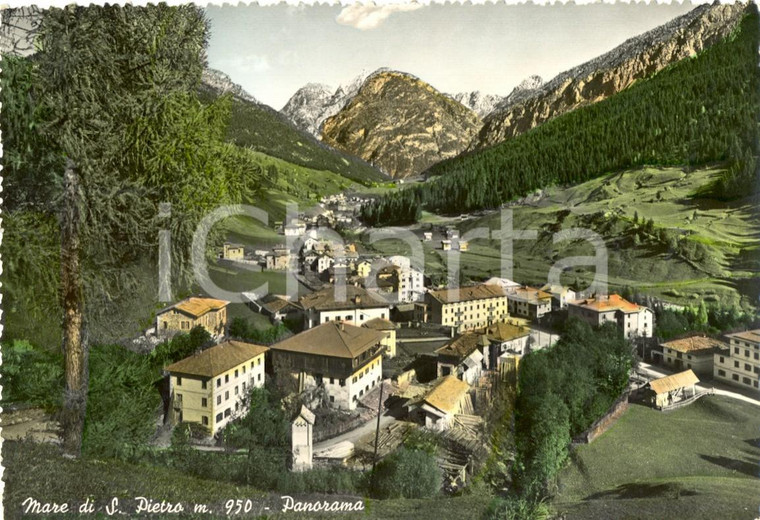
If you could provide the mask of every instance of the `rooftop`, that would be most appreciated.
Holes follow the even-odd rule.
[[[378,296],[374,295],[363,288],[350,285],[345,285],[345,297],[336,299],[336,288],[333,286],[327,288],[304,296],[300,298],[299,303],[306,310],[311,309],[320,310],[335,310],[352,308],[368,308],[387,307],[388,303],[384,301]]]
[[[756,343],[760,343],[760,329],[751,330],[729,334],[727,334],[727,337],[734,338]]]
[[[450,341],[441,347],[435,350],[435,353],[440,355],[457,357],[461,359],[467,357],[481,345],[483,345],[484,338],[487,343],[487,338],[481,333],[469,332],[465,332]]]
[[[678,339],[663,343],[662,346],[683,353],[690,352],[709,351],[711,352],[717,348],[724,348],[728,346],[726,344],[716,339],[700,335],[687,337]]]
[[[526,301],[529,303],[537,303],[541,301],[551,300],[551,294],[535,288],[525,286],[511,290],[508,295],[509,299],[514,299],[522,301]]]
[[[569,305],[581,307],[598,312],[603,312],[619,310],[625,313],[636,312],[646,308],[628,301],[616,294],[612,294],[608,296],[598,295],[592,298],[577,300],[569,303]]]
[[[396,325],[392,322],[386,319],[380,318],[376,318],[367,321],[361,326],[368,328],[376,330],[396,330]]]
[[[503,288],[497,285],[480,284],[480,285],[461,287],[457,289],[444,289],[428,292],[432,297],[445,304],[491,298],[502,297],[506,294]]]
[[[200,297],[189,297],[175,304],[165,308],[157,313],[160,314],[173,309],[179,310],[196,318],[200,317],[211,311],[217,311],[227,306],[230,302],[223,300]]]
[[[236,341],[226,341],[168,366],[166,370],[170,372],[208,377],[215,377],[263,353],[270,349],[264,346]]]
[[[691,369],[654,380],[649,383],[650,388],[657,394],[661,394],[689,386],[695,385],[699,380],[692,370]]]
[[[490,340],[502,342],[511,340],[529,335],[530,331],[527,327],[514,325],[510,323],[499,321],[481,330],[487,334]]]
[[[378,331],[364,327],[359,327],[344,323],[331,321],[307,330],[271,346],[272,350],[304,353],[325,356],[353,359],[378,344],[384,339],[384,335]]]
[[[457,406],[460,401],[468,392],[470,388],[467,383],[458,379],[454,376],[448,375],[437,380],[435,385],[421,400],[444,412],[449,413],[456,411]]]

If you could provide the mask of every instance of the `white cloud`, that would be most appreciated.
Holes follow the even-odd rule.
[[[339,14],[336,19],[339,24],[351,26],[360,30],[369,30],[374,29],[381,25],[385,20],[393,14],[399,12],[407,12],[416,10],[424,6],[416,3],[379,5],[371,4],[362,5],[357,3],[344,7]]]

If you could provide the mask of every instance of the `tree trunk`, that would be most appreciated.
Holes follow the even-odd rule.
[[[80,252],[81,196],[78,174],[72,161],[67,160],[64,178],[63,210],[61,220],[61,279],[63,315],[63,347],[65,359],[65,374],[66,384],[61,421],[63,432],[63,451],[65,456],[78,458],[81,453],[82,438],[85,418],[88,383],[88,357],[89,349],[86,339],[84,317],[84,294],[81,270]]]

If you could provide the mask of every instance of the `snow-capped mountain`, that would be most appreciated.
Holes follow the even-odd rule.
[[[206,85],[219,94],[228,93],[243,100],[258,104],[258,101],[238,84],[234,83],[228,75],[218,70],[208,68],[203,71],[201,79],[202,84]]]
[[[338,113],[356,95],[363,84],[371,75],[388,70],[384,68],[373,71],[363,71],[348,82],[335,88],[319,83],[310,83],[301,88],[292,96],[280,111],[293,121],[300,129],[304,130],[321,139],[320,130],[323,122],[328,118]]]
[[[505,99],[501,96],[489,94],[485,94],[479,91],[473,91],[471,92],[462,92],[452,95],[451,97],[460,103],[469,108],[482,118],[486,116]]]

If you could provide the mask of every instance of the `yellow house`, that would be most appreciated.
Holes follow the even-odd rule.
[[[210,434],[214,435],[232,420],[245,414],[247,410],[244,399],[251,388],[263,387],[265,380],[265,354],[269,349],[263,346],[236,341],[227,341],[170,365],[166,369],[170,374],[170,388],[173,414],[172,418],[175,423],[186,422],[198,423],[208,428]]]
[[[396,356],[396,325],[392,322],[386,319],[380,318],[374,318],[364,323],[362,326],[368,328],[379,331],[385,334],[385,338],[380,343],[386,347],[385,353],[390,359]]]
[[[227,323],[227,314],[226,309],[230,302],[216,299],[199,297],[190,297],[164,309],[157,313],[156,322],[156,333],[160,335],[172,334],[178,332],[187,332],[199,325],[205,328],[212,336],[224,334]]]
[[[244,259],[244,246],[239,244],[225,243],[223,246],[222,258],[230,260],[239,260]]]

